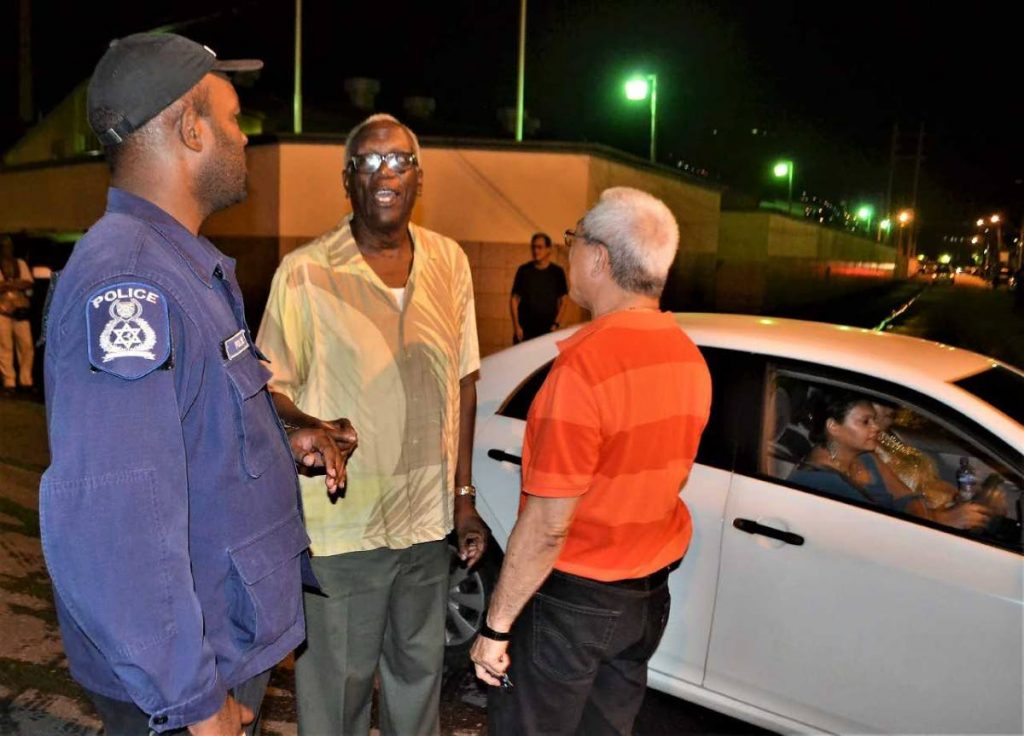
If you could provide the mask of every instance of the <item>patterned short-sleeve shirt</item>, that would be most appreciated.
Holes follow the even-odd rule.
[[[302,411],[322,419],[349,418],[359,434],[359,445],[349,461],[347,487],[341,500],[329,500],[320,478],[301,478],[306,519],[314,554],[326,555],[385,547],[397,549],[442,538],[453,528],[453,482],[458,450],[460,379],[479,370],[479,352],[471,276],[467,258],[456,241],[410,224],[415,254],[402,305],[361,256],[347,219],[337,228],[285,257],[275,276],[257,342],[271,362],[271,389],[290,397]]]

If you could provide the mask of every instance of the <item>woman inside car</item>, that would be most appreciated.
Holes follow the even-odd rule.
[[[923,494],[925,502],[929,509],[947,509],[956,504],[957,487],[941,478],[935,461],[929,454],[914,446],[902,433],[896,422],[897,415],[902,414],[899,405],[873,397],[872,402],[876,416],[876,424],[879,428],[875,452],[876,457],[891,469],[901,482],[916,493]],[[1004,517],[1008,511],[1008,502],[1005,495],[996,485],[1003,479],[994,473],[979,484],[980,490],[971,500],[987,506],[991,514]]]
[[[908,488],[887,465],[879,461],[874,453],[878,444],[879,432],[874,405],[867,397],[843,391],[823,397],[813,414],[810,438],[815,444],[802,462],[789,477],[791,481],[836,497],[870,503],[892,510],[905,512],[959,529],[974,529],[982,527],[988,522],[990,511],[984,505],[969,502],[943,509],[930,509],[923,495]]]

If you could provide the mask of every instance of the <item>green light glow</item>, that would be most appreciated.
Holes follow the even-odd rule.
[[[628,99],[636,101],[646,99],[649,92],[649,85],[646,79],[640,78],[633,78],[626,82],[625,89],[625,93]]]

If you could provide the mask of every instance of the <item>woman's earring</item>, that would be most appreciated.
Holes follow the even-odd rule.
[[[826,447],[830,457],[833,463],[837,461],[838,453],[838,446],[835,440],[830,438],[826,443]]]

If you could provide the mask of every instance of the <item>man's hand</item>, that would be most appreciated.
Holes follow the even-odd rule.
[[[238,702],[229,694],[220,709],[213,715],[202,721],[189,725],[187,730],[191,736],[242,736],[244,727],[253,722],[254,714],[250,708]]]
[[[340,449],[348,455],[354,450],[358,443],[358,436],[356,430],[348,419],[344,418],[338,418],[338,419],[322,422],[323,426],[330,432],[332,439]]]
[[[934,512],[935,520],[941,523],[954,528],[969,530],[981,528],[987,524],[991,517],[991,510],[982,504],[969,502],[957,505],[951,508]]]
[[[474,664],[477,677],[489,685],[496,686],[501,685],[500,676],[506,672],[510,664],[510,659],[507,653],[508,642],[500,642],[479,635],[474,642],[470,652],[470,657]]]
[[[298,464],[308,468],[315,467],[325,469],[326,485],[329,492],[334,493],[345,484],[347,459],[357,444],[357,434],[348,419],[338,419],[328,422],[321,422],[319,427],[303,428],[290,430],[288,435],[293,457]]]
[[[479,561],[486,550],[489,533],[486,525],[477,512],[471,497],[467,496],[458,496],[455,501],[455,528],[458,538],[460,559],[466,562],[467,567],[471,567]]]

